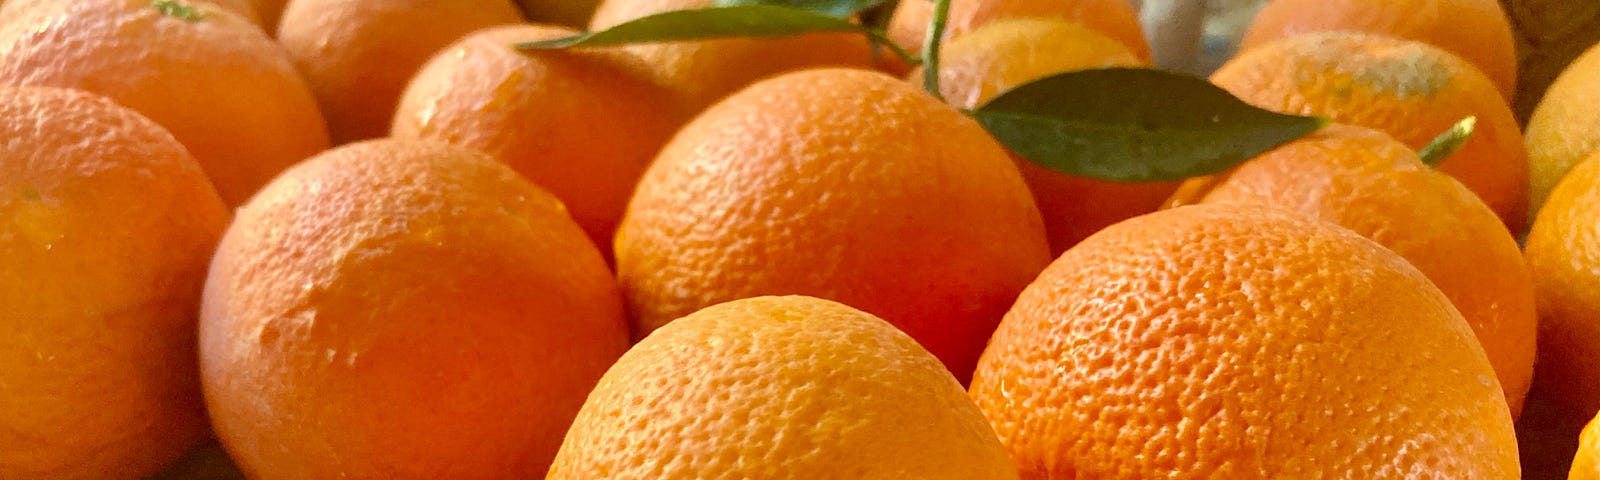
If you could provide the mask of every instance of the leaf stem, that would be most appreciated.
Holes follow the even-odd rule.
[[[934,10],[932,16],[932,22],[926,36],[922,55],[924,89],[934,97],[943,100],[940,89],[939,80],[940,72],[939,63],[940,51],[948,19],[951,0],[934,0]]]
[[[1419,156],[1426,165],[1433,166],[1438,165],[1466,143],[1475,130],[1476,116],[1467,116],[1436,137],[1428,144],[1418,151]]]

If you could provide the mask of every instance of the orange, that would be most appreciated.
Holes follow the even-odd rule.
[[[259,18],[264,30],[270,33],[277,32],[281,17],[286,7],[290,0],[249,0],[252,9]]]
[[[1516,42],[1509,19],[1498,0],[1274,0],[1262,8],[1240,42],[1240,49],[1245,50],[1287,37],[1314,32],[1355,31],[1384,35],[1427,43],[1448,51],[1475,65],[1493,82],[1504,99],[1512,99],[1517,89],[1517,61]]]
[[[607,247],[638,179],[681,120],[672,110],[670,93],[649,80],[637,58],[619,50],[589,50],[518,52],[510,46],[517,41],[562,37],[574,32],[561,27],[523,25],[500,27],[474,33],[442,51],[424,66],[403,94],[392,130],[395,137],[435,139],[484,151],[560,197],[569,208],[572,216],[598,245]]]
[[[1049,17],[1065,19],[1086,26],[1116,40],[1143,61],[1149,61],[1151,53],[1139,21],[1138,13],[1127,0],[952,0],[945,32],[946,39],[954,39],[991,21],[1014,17]],[[920,52],[931,22],[934,3],[930,0],[906,0],[899,3],[892,16],[886,32],[889,38],[913,53]]]
[[[1175,204],[1214,203],[1254,204],[1293,210],[1350,229],[1398,253],[1429,278],[1447,296],[1473,328],[1499,378],[1514,417],[1520,412],[1533,375],[1537,329],[1533,282],[1517,243],[1488,207],[1458,181],[1425,165],[1409,148],[1381,132],[1359,127],[1335,125],[1269,152],[1223,174],[1189,180],[1173,198]]]
[[[153,122],[105,98],[73,90],[46,88],[0,88],[0,197],[0,322],[0,413],[0,478],[102,479],[146,477],[176,459],[204,434],[205,424],[195,364],[195,327],[201,288],[211,250],[227,223],[227,210],[197,164],[177,140]]]
[[[1600,114],[1596,113],[1600,100],[1600,44],[1595,44],[1568,66],[1549,88],[1527,124],[1526,143],[1530,165],[1531,190],[1530,195],[1530,214],[1536,214],[1550,192],[1566,173],[1584,157],[1600,149]]]
[[[1528,163],[1520,131],[1508,107],[1487,77],[1465,61],[1441,49],[1422,43],[1368,34],[1337,32],[1300,35],[1265,44],[1237,56],[1210,77],[1215,83],[1248,102],[1264,108],[1291,113],[1327,116],[1338,122],[1382,130],[1414,149],[1422,148],[1465,116],[1477,116],[1476,131],[1461,148],[1439,165],[1439,169],[1461,181],[1492,208],[1512,232],[1521,233],[1525,225],[1528,184]]]
[[[239,15],[258,25],[264,25],[257,13],[258,9],[252,6],[253,0],[192,0],[194,1],[171,2],[176,4],[183,5],[198,3],[209,3]],[[63,0],[2,0],[0,6],[0,19],[15,14],[9,9],[20,8],[37,4],[45,4],[58,3]],[[152,0],[152,3],[160,0]]]
[[[809,295],[841,302],[877,315],[905,331],[965,381],[996,322],[1018,293],[1049,260],[1043,225],[1025,184],[1003,149],[976,122],[904,82],[876,72],[845,69],[821,69],[787,74],[760,82],[720,102],[687,125],[664,148],[639,183],[616,237],[618,274],[639,336],[706,306],[755,295]]]
[[[750,478],[781,479],[1016,479],[1016,475],[989,425],[938,360],[883,320],[845,305],[809,297],[755,297],[712,306],[673,322],[642,341],[607,372],[584,405],[567,437],[548,478],[552,480]]]
[[[600,0],[518,0],[522,8],[533,21],[557,24],[571,27],[580,28],[588,24]]]
[[[1097,233],[1062,255],[1023,292],[994,335],[974,375],[970,394],[995,428],[1023,478],[1407,478],[1518,478],[1518,458],[1511,418],[1491,365],[1467,324],[1440,291],[1400,256],[1347,230],[1283,210],[1245,205],[1200,205],[1167,210],[1131,219]]]
[[[196,157],[227,204],[238,205],[281,170],[328,147],[326,127],[314,99],[286,55],[265,33],[242,17],[220,10],[213,4],[175,0],[53,0],[0,19],[0,85],[27,85],[77,88],[104,95],[147,116],[170,131]]]
[[[1600,480],[1600,416],[1597,416],[1583,431],[1580,441],[1580,445],[1571,467],[1569,480]]]
[[[1579,423],[1600,411],[1600,152],[1596,152],[1578,165],[1555,188],[1536,219],[1526,241],[1525,255],[1534,275],[1540,319],[1539,356],[1535,382],[1542,383],[1567,417]]]
[[[434,143],[386,139],[356,143],[321,154],[288,170],[240,210],[218,248],[205,289],[200,326],[200,368],[207,404],[219,439],[249,478],[537,478],[543,475],[587,392],[629,344],[620,295],[600,255],[552,195],[518,177],[511,169],[471,151]]]
[[[686,114],[696,113],[722,98],[760,79],[786,72],[814,67],[841,67],[870,68],[874,65],[872,48],[864,35],[844,33],[819,33],[798,36],[774,38],[736,38],[696,41],[637,44],[621,47],[643,59],[659,82],[670,87],[674,93],[679,110]],[[714,0],[603,0],[589,23],[590,30],[600,30],[641,17],[669,11],[709,7]]]
[[[284,13],[277,37],[315,94],[326,118],[335,144],[385,136],[388,132],[401,91],[415,72],[436,52],[470,32],[494,25],[522,23],[521,15],[510,0],[297,0]]]
[[[1066,20],[1049,18],[1012,18],[989,23],[951,41],[941,52],[940,90],[946,101],[959,108],[974,109],[1012,87],[1060,72],[1116,66],[1141,66],[1146,64],[1119,43],[1095,31]],[[1062,174],[1013,155],[1041,211],[1050,241],[1052,254],[1058,254],[1089,235],[1116,222],[1157,209],[1177,186],[1177,182],[1119,183]],[[923,72],[920,67],[908,77],[913,84],[921,85]]]

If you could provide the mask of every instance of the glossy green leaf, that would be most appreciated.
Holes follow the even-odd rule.
[[[863,11],[883,4],[885,0],[717,0],[712,4],[718,7],[748,5],[775,5],[818,13],[838,18],[849,18]]]
[[[823,32],[851,32],[864,34],[875,43],[886,46],[897,55],[910,61],[912,57],[877,31],[857,24],[849,20],[801,9],[765,4],[746,4],[698,9],[671,11],[643,17],[602,30],[549,40],[519,43],[516,48],[527,50],[568,48],[742,37],[781,37]]]
[[[971,113],[990,133],[1013,152],[1040,165],[1068,174],[1122,182],[1175,180],[1220,172],[1273,148],[1316,131],[1328,123],[1325,119],[1282,114],[1251,106],[1204,79],[1190,75],[1143,68],[1109,68],[1061,73],[1010,89]]]
[[[1470,138],[1474,131],[1477,120],[1475,116],[1468,116],[1458,122],[1435,138],[1417,152],[1425,164],[1436,166],[1455,152]]]

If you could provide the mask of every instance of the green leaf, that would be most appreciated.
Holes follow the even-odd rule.
[[[161,14],[191,22],[195,22],[202,19],[201,13],[193,7],[184,3],[174,0],[152,0],[151,7]]]
[[[748,5],[773,5],[808,11],[838,18],[848,18],[868,9],[876,7],[883,4],[885,0],[717,0],[712,4],[717,7]]]
[[[851,32],[865,34],[873,42],[887,47],[897,55],[910,61],[911,56],[879,32],[844,19],[790,7],[760,4],[747,4],[665,12],[640,18],[614,26],[605,30],[541,41],[519,43],[515,47],[525,50],[554,49],[726,38],[737,37],[781,37],[823,32]]]
[[[1327,119],[1282,114],[1253,107],[1200,77],[1144,68],[1108,68],[1061,73],[1007,90],[971,113],[995,138],[1015,153],[1045,167],[1067,174],[1121,182],[1164,181],[1218,173],[1275,147],[1314,132],[1327,124]]]
[[[1428,144],[1417,152],[1423,162],[1430,166],[1436,166],[1455,152],[1470,138],[1474,131],[1477,120],[1475,116],[1468,116],[1459,121],[1450,128],[1436,137]]]

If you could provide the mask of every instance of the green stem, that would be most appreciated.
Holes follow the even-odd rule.
[[[1428,144],[1418,151],[1418,156],[1428,165],[1435,167],[1464,145],[1474,132],[1477,118],[1473,115],[1464,118],[1436,137]]]
[[[943,100],[940,89],[939,82],[940,71],[939,64],[940,51],[948,19],[951,0],[933,0],[935,2],[931,25],[926,37],[922,54],[924,89],[936,98]]]

